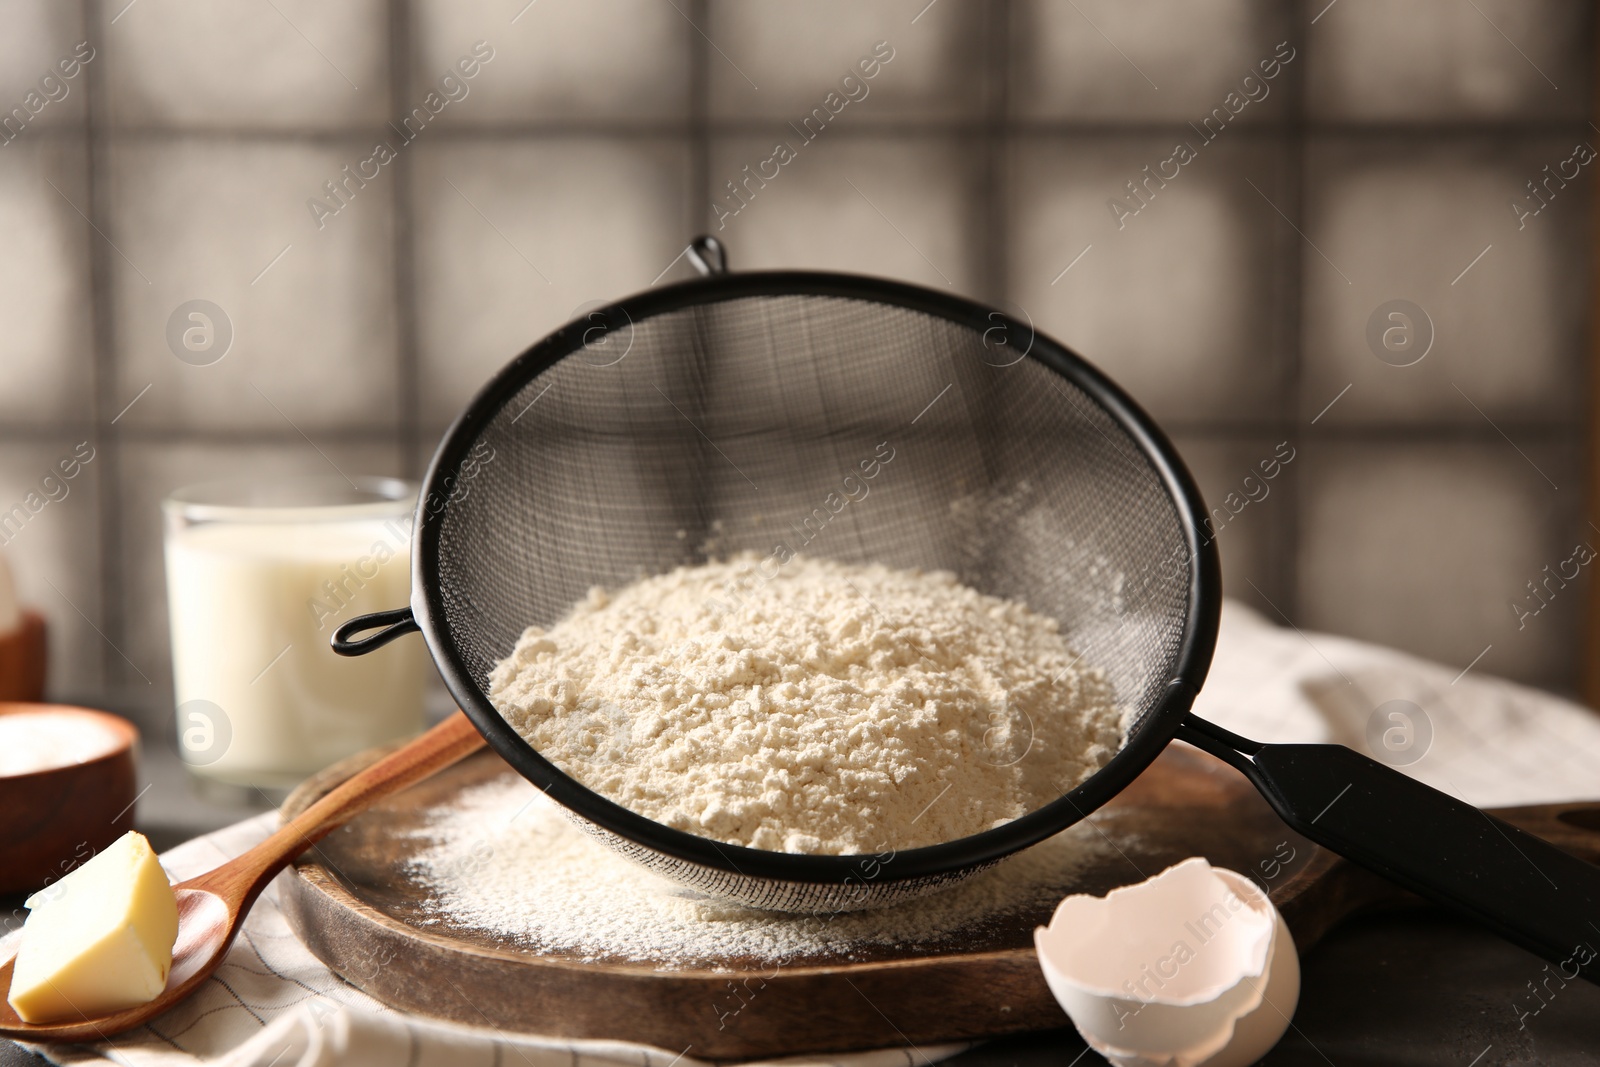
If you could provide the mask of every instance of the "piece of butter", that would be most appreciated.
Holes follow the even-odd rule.
[[[146,837],[131,831],[62,879],[31,897],[7,1001],[25,1023],[38,1023],[104,1015],[152,1001],[165,986],[178,929],[176,897]]]

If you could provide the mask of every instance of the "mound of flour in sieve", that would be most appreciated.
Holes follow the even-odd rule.
[[[1002,824],[1059,797],[1105,763],[1122,742],[1122,718],[1104,673],[1084,666],[1052,621],[1021,603],[979,594],[945,572],[913,572],[796,556],[783,565],[743,556],[650,577],[612,593],[596,588],[549,631],[531,626],[491,675],[490,695],[502,715],[532,746],[586,786],[639,813],[672,827],[728,843],[786,852],[846,854],[901,850],[960,838]]]
[[[1014,941],[1008,932],[1044,923],[1061,897],[1079,887],[1080,872],[1091,863],[1118,861],[1115,850],[1128,844],[1129,834],[1109,824],[1123,846],[1114,844],[1106,829],[1083,822],[955,886],[926,897],[875,910],[812,916],[757,911],[707,898],[664,879],[625,858],[576,827],[560,807],[527,782],[509,773],[476,786],[429,810],[410,835],[423,843],[408,865],[408,876],[427,889],[421,924],[480,931],[499,941],[548,954],[586,960],[649,962],[665,970],[698,967],[748,971],[754,964],[859,959],[891,947],[931,951],[949,948],[1001,947]]]

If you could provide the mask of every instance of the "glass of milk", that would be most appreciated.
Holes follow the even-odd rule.
[[[422,729],[426,653],[420,641],[400,641],[359,659],[338,657],[330,649],[330,636],[341,623],[364,612],[393,608],[409,603],[411,527],[418,489],[414,483],[384,478],[345,479],[336,475],[273,481],[216,483],[181,489],[164,501],[166,569],[180,752],[193,773],[242,786],[287,788],[330,763],[369,747]]]

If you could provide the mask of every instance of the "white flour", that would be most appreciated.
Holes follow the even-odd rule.
[[[107,754],[118,746],[118,738],[106,727],[86,716],[56,714],[49,712],[21,712],[0,716],[0,776],[21,775],[83,763]]]
[[[998,919],[1032,908],[1042,922],[1088,860],[1115,848],[1084,822],[948,890],[884,909],[819,916],[791,916],[753,910],[699,896],[632,863],[575,827],[560,808],[526,781],[507,773],[427,812],[427,823],[414,833],[429,841],[407,874],[429,888],[431,921],[480,930],[506,943],[546,953],[585,959],[647,961],[669,970],[695,965],[735,970],[798,959],[847,959],[871,946],[931,946],[939,943],[968,944]]]
[[[648,578],[611,594],[596,588],[550,631],[530,627],[490,678],[495,706],[532,746],[591,789],[668,826],[731,843],[776,851],[843,854],[901,850],[956,839],[1004,823],[1059,797],[1105,763],[1122,742],[1121,715],[1104,674],[1083,666],[1051,619],[961,585],[949,573],[901,571],[798,556],[783,564],[747,556]]]

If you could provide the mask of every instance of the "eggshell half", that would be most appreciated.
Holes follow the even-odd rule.
[[[1120,1067],[1243,1067],[1260,1059],[1285,1033],[1299,996],[1299,966],[1291,935],[1268,897],[1244,875],[1211,867],[1205,859],[1195,856],[1144,882],[1116,889],[1102,898],[1080,893],[1063,899],[1047,927],[1037,928],[1035,938],[1042,971],[1054,995],[1090,1045]]]

